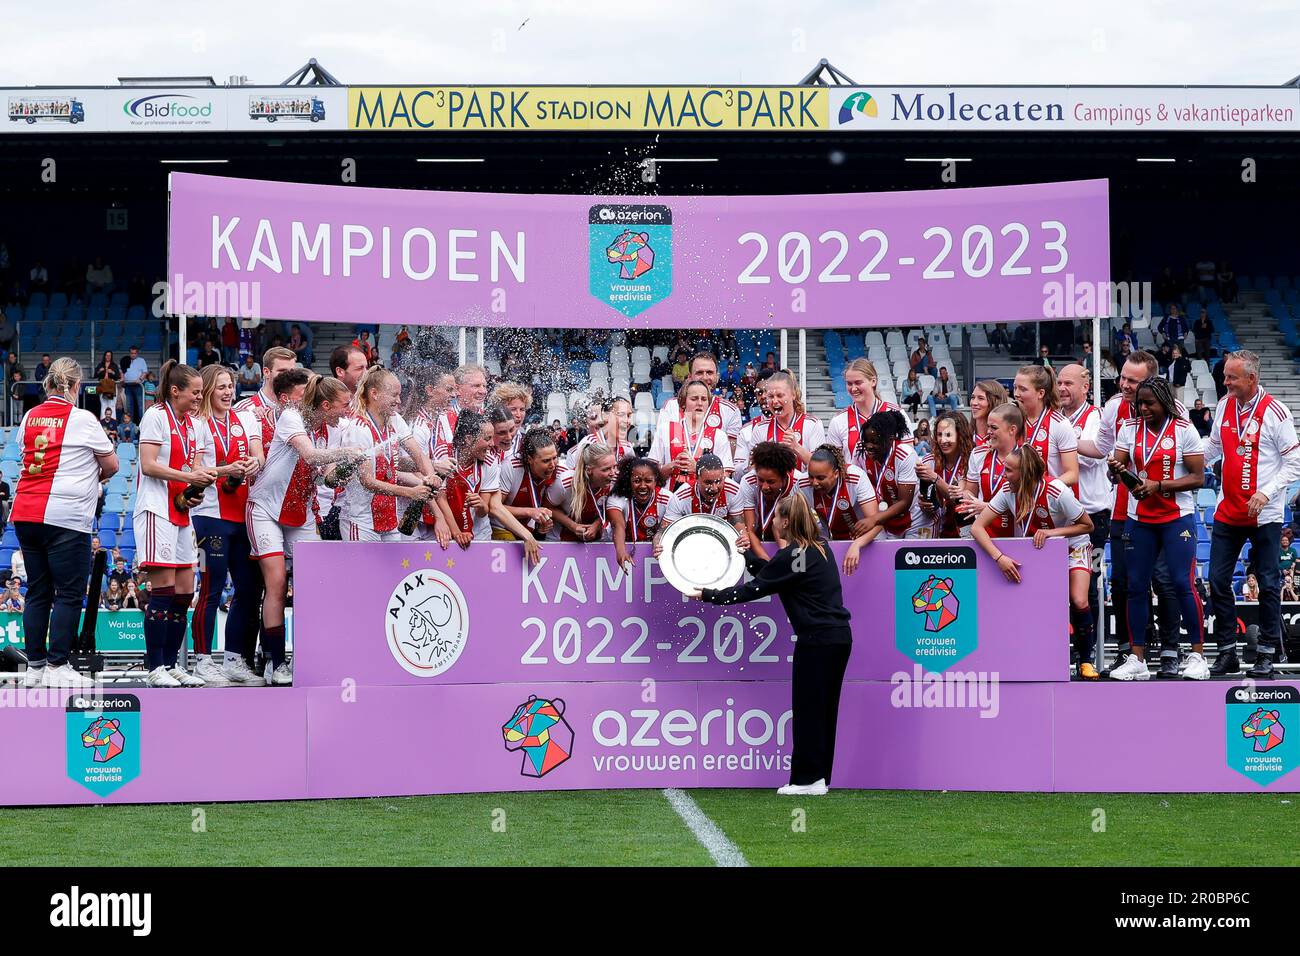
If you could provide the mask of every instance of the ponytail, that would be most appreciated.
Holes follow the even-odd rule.
[[[351,406],[354,415],[359,416],[368,413],[369,393],[385,386],[390,379],[396,381],[396,376],[390,371],[381,366],[375,365],[366,370],[359,381]]]
[[[570,505],[570,515],[575,521],[580,520],[590,488],[588,470],[604,459],[615,455],[614,449],[592,440],[584,446],[575,466]]]
[[[786,536],[788,543],[806,550],[815,548],[822,557],[826,557],[826,549],[820,538],[820,527],[819,522],[805,496],[801,494],[793,494],[780,500],[777,506],[777,512],[786,523]]]
[[[42,383],[42,387],[47,394],[56,393],[62,394],[75,400],[75,393],[83,377],[82,368],[77,361],[69,357],[61,357],[53,361]]]
[[[843,474],[846,468],[846,463],[842,449],[837,445],[828,443],[820,446],[812,453],[810,460],[825,463],[829,463],[836,472]]]
[[[1017,457],[1020,465],[1019,487],[1016,491],[1016,521],[1018,525],[1026,522],[1034,506],[1038,487],[1046,472],[1046,467],[1040,454],[1034,446],[1026,444],[1021,446],[1008,457]]]
[[[199,375],[198,371],[187,365],[180,363],[176,360],[172,359],[164,363],[160,370],[157,396],[165,403],[170,403],[172,399],[171,388],[182,389]]]
[[[344,399],[350,395],[346,385],[340,380],[332,377],[327,378],[319,374],[310,373],[303,398],[303,409],[308,412],[313,412],[326,403]],[[277,381],[282,376],[298,370],[289,370],[277,376]]]

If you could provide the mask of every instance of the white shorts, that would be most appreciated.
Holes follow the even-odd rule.
[[[191,525],[179,526],[164,518],[150,512],[137,512],[134,516],[134,525],[140,567],[181,568],[193,567],[197,559],[197,549],[194,531]]]
[[[250,540],[252,557],[257,560],[281,555],[291,558],[293,545],[301,540],[320,541],[315,521],[311,519],[302,527],[284,526],[274,519],[258,504],[249,502],[246,508],[246,529]]]
[[[1092,549],[1090,541],[1081,544],[1071,545],[1069,549],[1069,570],[1087,570],[1090,574],[1093,570]]]
[[[354,524],[346,518],[340,518],[340,532],[342,541],[365,542],[396,542],[417,540],[414,536],[410,537],[403,535],[397,530],[386,532],[379,532]]]

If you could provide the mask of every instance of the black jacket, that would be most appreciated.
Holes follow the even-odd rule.
[[[815,549],[801,549],[788,545],[767,561],[750,551],[746,555],[746,566],[754,577],[750,582],[723,590],[703,589],[701,598],[708,603],[727,605],[751,601],[773,593],[778,594],[800,643],[808,645],[851,644],[850,615],[843,603],[839,571],[834,555],[828,549],[825,556]]]

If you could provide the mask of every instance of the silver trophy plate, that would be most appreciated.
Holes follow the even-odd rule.
[[[741,578],[746,563],[736,544],[737,532],[725,519],[712,515],[694,514],[673,522],[664,534],[659,562],[666,580],[683,593],[688,594],[707,588],[718,589],[730,587]]]

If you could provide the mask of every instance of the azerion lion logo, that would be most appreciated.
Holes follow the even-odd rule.
[[[93,762],[98,763],[105,763],[115,758],[125,750],[126,743],[119,720],[100,716],[81,734],[82,748],[93,749]]]
[[[1260,706],[1241,727],[1242,737],[1253,738],[1253,752],[1268,752],[1283,742],[1285,734],[1285,728],[1280,720],[1280,715],[1277,709],[1268,710]]]
[[[654,251],[650,244],[650,235],[646,232],[635,232],[625,229],[606,249],[606,254],[611,264],[616,264],[620,266],[619,276],[625,280],[635,279],[654,268]]]
[[[468,603],[454,580],[439,571],[429,569],[410,573],[396,586],[388,603],[385,618],[385,630],[390,651],[397,662],[407,672],[420,677],[433,677],[449,669],[461,655],[469,633]]]
[[[960,602],[955,594],[953,578],[941,578],[931,575],[920,586],[912,597],[913,613],[924,616],[926,632],[938,632],[957,621],[960,607]]]
[[[531,695],[528,699],[517,707],[511,718],[502,727],[505,749],[512,752],[522,750],[521,775],[540,778],[569,759],[572,754],[574,735],[572,728],[564,718],[565,702],[559,698],[550,700]]]

